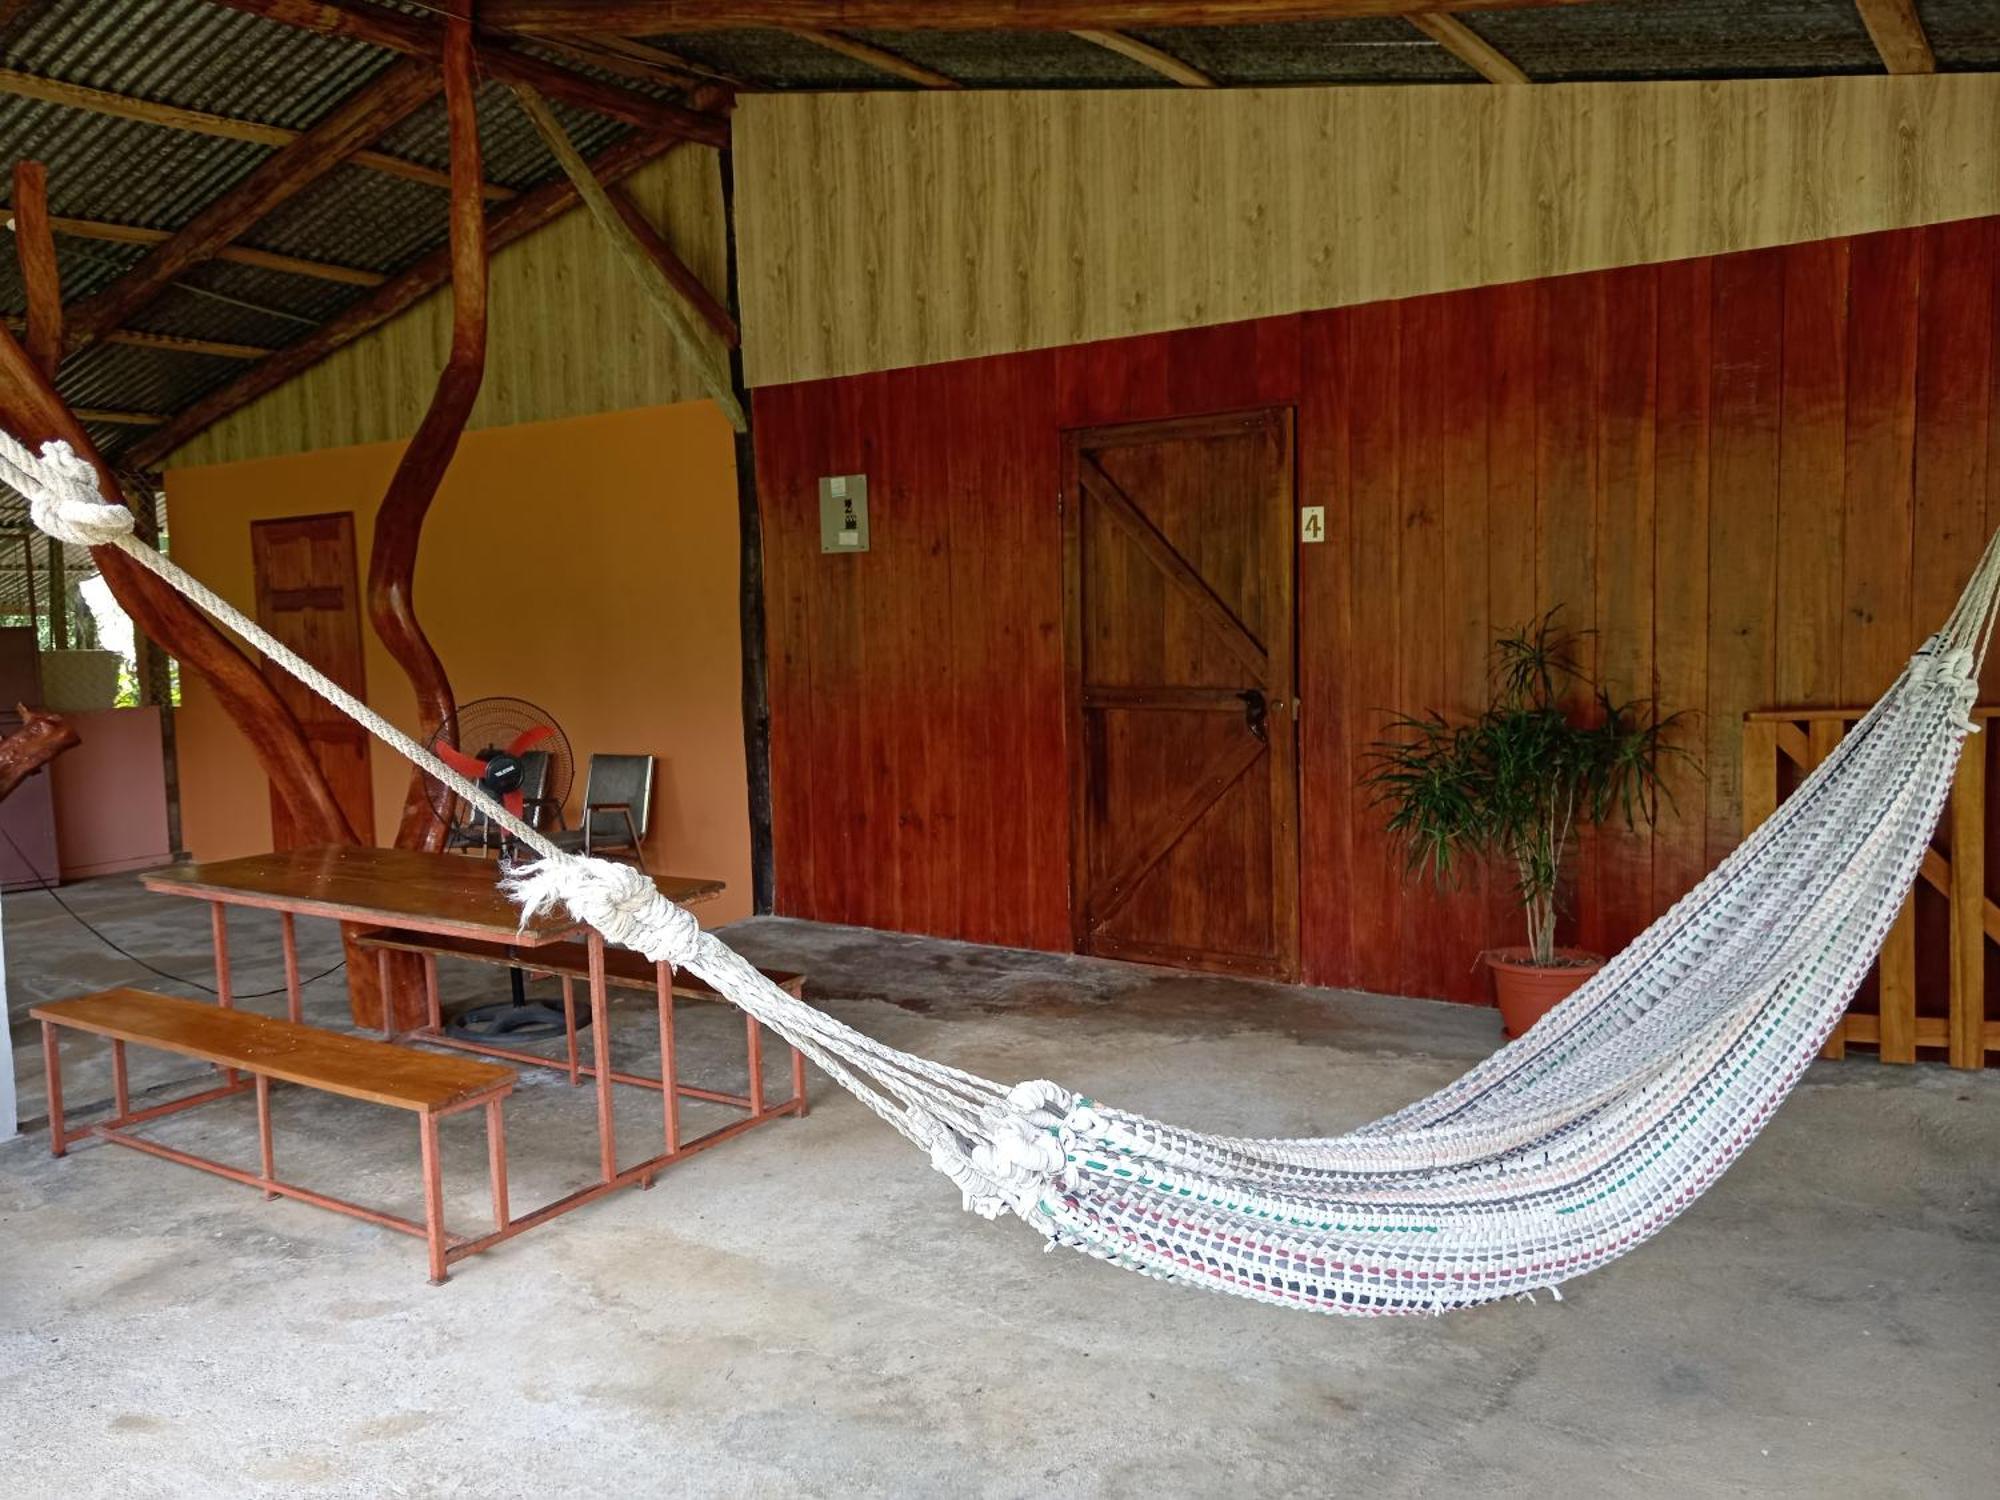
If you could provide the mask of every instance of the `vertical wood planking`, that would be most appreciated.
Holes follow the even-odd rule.
[[[1655,679],[1661,712],[1688,714],[1674,740],[1681,752],[1663,767],[1663,801],[1654,831],[1654,898],[1662,909],[1690,889],[1708,868],[1706,852],[1710,786],[1704,746],[1713,729],[1707,720],[1711,352],[1713,306],[1712,261],[1680,262],[1659,268],[1655,464]]]
[[[1310,315],[1301,320],[1299,436],[1300,504],[1324,506],[1325,540],[1298,548],[1299,663],[1301,802],[1301,960],[1304,979],[1317,984],[1349,983],[1355,963],[1348,914],[1359,893],[1353,875],[1355,810],[1349,797],[1356,773],[1349,725],[1357,710],[1349,672],[1354,628],[1351,586],[1352,490],[1349,480],[1349,419],[1352,399],[1350,317],[1345,311]]]
[[[1735,845],[1741,819],[1737,781],[1744,759],[1736,744],[1745,710],[1770,706],[1775,689],[1773,647],[1779,465],[1779,407],[1782,300],[1779,252],[1755,252],[1717,259],[1713,270],[1712,380],[1710,454],[1707,766],[1710,774],[1707,857],[1711,864]]]
[[[1599,678],[1615,702],[1655,697],[1654,622],[1658,269],[1644,267],[1606,274],[1604,351],[1598,387],[1595,604]],[[1616,816],[1597,837],[1597,884],[1589,896],[1598,916],[1583,926],[1585,944],[1602,953],[1615,953],[1646,927],[1654,912],[1652,832],[1642,824],[1632,827]]]
[[[1845,531],[1841,695],[1849,703],[1869,703],[1887,687],[1911,648],[1912,484],[1920,237],[1912,232],[1859,236],[1852,245],[1845,470]]]
[[[1779,703],[1871,698],[1948,604],[1989,518],[2000,523],[1994,225],[1984,223],[1497,288],[757,392],[757,442],[767,541],[781,910],[1054,949],[1068,946],[1068,764],[1061,690],[1059,431],[1296,401],[1300,505],[1325,505],[1328,541],[1298,550],[1302,963],[1311,981],[1483,999],[1475,952],[1521,939],[1518,907],[1504,870],[1440,898],[1408,882],[1358,777],[1387,712],[1470,711],[1484,698],[1489,637],[1561,601],[1611,691],[1694,711],[1653,837],[1594,840],[1578,894],[1584,937],[1610,949],[1687,889],[1777,795],[1775,749],[1747,784],[1743,714]],[[877,488],[877,550],[858,558],[818,554],[816,477],[866,471]],[[1897,935],[1888,954],[1887,1055],[1900,1041]],[[1815,758],[1834,742],[1831,722],[1806,726]],[[1976,968],[1970,947],[1952,957],[1962,991]]]
[[[1787,706],[1840,706],[1844,460],[1846,401],[1846,334],[1849,261],[1847,241],[1826,241],[1793,246],[1782,252],[1784,315],[1778,530],[1783,542],[1776,559],[1776,613],[1775,700]]]

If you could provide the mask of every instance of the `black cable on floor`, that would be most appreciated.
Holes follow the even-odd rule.
[[[164,970],[124,948],[63,901],[56,887],[25,853],[5,828],[0,827],[0,837],[4,837],[35,881],[39,890],[51,896],[59,908],[100,942],[117,954],[158,977],[214,995],[220,994],[215,986]],[[234,999],[266,998],[287,993],[288,986],[282,985],[275,988],[251,992],[231,991]],[[345,958],[330,967],[300,981],[301,989],[339,972],[346,964]]]

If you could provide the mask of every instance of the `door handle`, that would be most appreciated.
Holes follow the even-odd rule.
[[[1253,688],[1241,691],[1236,696],[1245,704],[1245,724],[1250,733],[1262,742],[1268,739],[1266,721],[1268,706],[1262,691]]]

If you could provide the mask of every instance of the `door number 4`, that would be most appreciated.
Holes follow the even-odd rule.
[[[1302,543],[1321,543],[1324,539],[1324,506],[1313,505],[1300,508],[1300,537]]]

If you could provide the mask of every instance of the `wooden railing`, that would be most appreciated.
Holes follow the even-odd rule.
[[[1839,1059],[1850,1043],[1873,1045],[1883,1063],[1918,1061],[1919,1049],[1939,1049],[1954,1068],[1982,1068],[1989,1052],[2000,1052],[2000,1024],[1986,1017],[1988,943],[2000,943],[2000,907],[1986,889],[1988,732],[1966,742],[1942,824],[1949,852],[1927,851],[1918,883],[1891,926],[1876,966],[1877,1013],[1850,1011],[1832,1033],[1823,1055]],[[1822,761],[1865,712],[1865,708],[1762,710],[1745,716],[1742,753],[1742,820],[1746,835],[1772,813],[1787,790]],[[1946,953],[1920,955],[1917,906],[1925,885],[1939,893],[1943,902]],[[2000,708],[1982,707],[1973,711],[1984,732],[2000,714]]]

